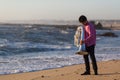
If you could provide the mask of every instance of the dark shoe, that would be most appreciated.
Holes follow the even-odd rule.
[[[98,75],[97,71],[96,73],[95,71],[95,75]]]
[[[98,71],[96,70],[94,70],[95,75],[98,75]]]
[[[90,75],[90,72],[83,72],[85,73],[81,74],[82,75]]]

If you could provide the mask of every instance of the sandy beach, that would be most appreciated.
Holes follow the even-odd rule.
[[[87,76],[79,75],[84,72],[84,64],[76,65],[69,66],[55,69],[52,69],[40,71],[33,72],[23,73],[16,74],[4,75],[0,75],[0,80],[120,80],[120,60],[109,60],[111,61],[106,61],[98,62],[99,74],[100,75],[94,75],[93,70],[91,65],[91,75],[85,75]]]

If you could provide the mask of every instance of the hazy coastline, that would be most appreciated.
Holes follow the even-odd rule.
[[[1,25],[5,26],[3,25],[7,26],[5,25],[12,26],[40,26],[38,27],[43,26],[50,26],[54,27],[52,26],[57,27],[68,27],[75,28],[79,25],[82,25],[76,20],[77,21],[73,20],[69,21],[61,20],[15,20],[11,21],[1,21],[0,24]],[[89,21],[94,21],[95,24],[100,23],[103,28],[100,29],[111,29],[120,30],[120,20],[91,20]]]

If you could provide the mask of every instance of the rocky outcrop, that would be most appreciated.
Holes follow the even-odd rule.
[[[106,32],[102,34],[97,35],[99,36],[112,37],[117,37],[119,36],[112,32]]]

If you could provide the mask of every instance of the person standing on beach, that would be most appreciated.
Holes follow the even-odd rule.
[[[88,55],[83,55],[83,56],[85,63],[86,71],[82,74],[80,75],[90,75],[90,69],[89,56],[89,54],[92,62],[92,64],[94,71],[95,75],[98,75],[98,69],[95,56],[94,52],[95,52],[96,38],[96,31],[94,25],[89,22],[88,21],[86,16],[82,15],[79,17],[79,22],[83,24],[84,28],[85,35],[85,39],[84,40],[80,40],[80,44],[81,46],[84,42],[85,43],[86,49],[86,50],[88,53]]]

